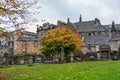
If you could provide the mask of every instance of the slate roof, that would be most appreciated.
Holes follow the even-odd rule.
[[[26,35],[30,35],[35,36],[37,34],[32,32],[26,31],[21,32]]]
[[[112,29],[112,24],[106,25],[102,25],[96,26],[95,24],[95,20],[90,20],[92,21],[86,21],[73,23],[75,29],[80,32],[85,32],[98,31],[108,31]],[[115,26],[116,30],[120,30],[120,24],[115,24]]]
[[[109,37],[105,35],[98,35],[96,36],[88,36],[84,38],[84,43],[86,44],[97,45],[95,44],[104,45],[109,45]]]
[[[88,32],[92,31],[95,27],[95,20],[91,20],[93,21],[87,21],[74,23],[78,31],[83,32]]]
[[[38,38],[36,37],[26,36],[28,37],[22,36],[18,38],[18,41],[38,41]]]
[[[77,28],[75,24],[73,23],[71,23],[74,30],[77,31]]]

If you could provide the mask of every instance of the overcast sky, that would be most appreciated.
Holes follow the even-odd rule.
[[[40,10],[40,14],[36,17],[40,20],[38,21],[44,20],[48,21],[48,22],[56,24],[58,19],[59,20],[67,21],[68,16],[69,17],[71,22],[77,22],[79,19],[80,14],[82,15],[82,19],[83,21],[94,20],[94,18],[98,18],[100,19],[102,24],[111,24],[112,20],[116,21],[114,22],[116,23],[120,23],[120,0],[37,0],[39,1],[38,3],[42,8]]]

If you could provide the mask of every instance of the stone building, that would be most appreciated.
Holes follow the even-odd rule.
[[[89,52],[97,52],[101,51],[101,50],[104,46],[106,46],[110,47],[109,52],[112,51],[117,51],[119,50],[120,40],[120,24],[115,24],[114,21],[109,25],[102,25],[99,19],[97,18],[93,19],[95,20],[84,21],[82,20],[82,16],[80,15],[79,21],[74,23],[72,22],[71,22],[69,18],[68,18],[66,22],[64,21],[58,20],[56,26],[55,24],[45,23],[41,26],[38,26],[37,29],[36,33],[28,32],[29,31],[20,30],[11,32],[6,36],[8,37],[7,39],[9,47],[9,52],[12,54],[16,54],[20,53],[24,54],[28,53],[29,54],[41,54],[40,50],[39,50],[41,46],[39,44],[39,39],[43,37],[48,30],[53,29],[57,27],[66,27],[71,29],[79,34],[79,36],[83,41],[84,42],[82,48],[82,52],[85,54]],[[104,50],[103,51],[108,51],[108,49]],[[102,48],[101,47],[102,45]]]
[[[56,28],[56,25],[52,24],[51,24],[47,22],[48,23],[44,23],[42,26],[38,26],[37,29],[37,35],[36,33],[37,38],[39,38],[43,37],[48,30]]]
[[[16,50],[16,53],[22,51],[20,52],[22,53],[26,54],[24,53],[31,54],[40,54],[39,48],[40,50],[39,40],[36,36],[36,34],[31,32],[25,32],[23,31],[21,36],[18,38],[16,42],[21,43],[18,45],[22,47],[20,49],[17,45],[16,47],[15,50],[16,48],[15,52]],[[19,48],[20,51],[17,51]]]
[[[107,47],[106,48],[106,50],[104,49],[103,51],[108,51],[106,52],[110,53],[109,52],[119,51],[120,41],[120,24],[115,24],[114,20],[112,23],[113,24],[107,25],[102,25],[99,19],[95,18],[94,20],[86,21],[82,21],[82,18],[81,15],[78,22],[72,23],[69,21],[72,25],[70,26],[73,27],[74,30],[79,33],[79,36],[83,41],[84,42],[82,48],[82,52],[85,54],[89,52],[93,52],[102,51],[103,48],[105,46],[108,46],[108,47]],[[108,49],[108,48],[109,47],[110,49]]]
[[[15,31],[9,32],[8,37],[9,52],[9,53],[14,54],[40,54],[39,48],[40,50],[39,39],[38,40],[37,35],[35,33],[21,30],[17,30]]]

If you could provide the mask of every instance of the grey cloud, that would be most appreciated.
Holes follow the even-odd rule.
[[[42,10],[46,12],[41,12],[40,16],[44,15],[43,16],[42,18],[44,18],[45,15],[46,17],[49,21],[55,23],[56,20],[50,19],[52,17],[48,17],[48,19],[47,16],[51,16],[56,17],[53,19],[61,19],[66,20],[67,17],[70,17],[70,19],[72,22],[76,22],[78,19],[80,14],[82,14],[84,20],[91,20],[97,17],[101,20],[103,24],[109,24],[113,21],[111,20],[115,20],[116,23],[120,23],[120,18],[119,20],[120,14],[119,16],[120,11],[119,9],[120,5],[119,7],[120,0],[42,0],[38,2],[41,4],[42,4],[43,9],[47,9],[46,7],[50,8],[49,9],[48,11],[46,10]]]

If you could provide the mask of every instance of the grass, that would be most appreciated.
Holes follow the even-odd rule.
[[[86,62],[74,63],[58,64],[36,64],[33,66],[20,65],[12,66],[8,68],[0,68],[0,80],[2,80],[2,78],[6,80],[120,80],[120,61],[100,61],[96,62]]]

